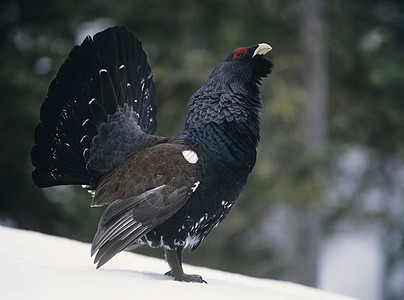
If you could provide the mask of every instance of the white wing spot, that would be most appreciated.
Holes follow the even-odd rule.
[[[189,163],[194,164],[199,160],[197,159],[199,159],[197,155],[194,151],[188,150],[184,150],[182,153],[183,156]]]
[[[192,192],[195,192],[199,185],[200,185],[200,181],[198,181],[194,183],[193,187],[191,187]]]
[[[125,65],[122,64],[119,68],[120,70],[125,68]]]

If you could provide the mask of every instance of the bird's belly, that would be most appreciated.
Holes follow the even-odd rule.
[[[160,225],[155,228],[142,238],[139,242],[154,247],[163,247],[169,249],[174,249],[178,247],[190,248],[191,250],[195,249],[211,230],[217,226],[227,215],[243,188],[247,176],[243,177],[233,177],[232,180],[221,179],[217,178],[205,184],[202,183],[182,208],[170,218]]]

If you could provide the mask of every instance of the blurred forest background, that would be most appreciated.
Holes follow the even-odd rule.
[[[262,93],[265,105],[262,115],[262,132],[257,164],[242,195],[227,218],[218,229],[214,230],[195,252],[185,257],[186,262],[255,276],[294,281],[326,288],[323,253],[335,236],[350,236],[353,243],[347,243],[347,253],[353,255],[352,264],[345,266],[338,252],[331,252],[331,261],[336,265],[333,283],[338,276],[346,279],[339,291],[349,293],[349,286],[356,283],[355,274],[368,284],[364,289],[373,293],[368,299],[404,299],[404,2],[397,0],[231,0],[176,0],[172,1],[108,0],[1,0],[0,8],[0,224],[30,229],[90,242],[103,209],[89,208],[90,196],[79,187],[36,188],[31,181],[30,149],[33,143],[33,131],[39,120],[39,108],[46,95],[48,85],[74,45],[80,43],[84,37],[113,25],[125,25],[142,41],[152,67],[159,100],[159,135],[173,135],[182,129],[187,111],[187,100],[225,55],[235,48],[265,42],[274,47],[268,56],[276,64],[273,74],[263,82]],[[374,251],[379,255],[376,282],[367,278],[366,260],[362,265],[358,262]],[[163,257],[162,250],[141,249],[142,253]],[[355,253],[355,240],[362,246],[362,252]],[[363,236],[372,238],[370,244],[361,241]],[[361,287],[351,287],[354,296]]]

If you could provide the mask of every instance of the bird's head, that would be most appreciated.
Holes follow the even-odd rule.
[[[197,127],[210,122],[221,123],[225,121],[245,121],[252,118],[255,123],[259,122],[259,111],[262,106],[262,101],[259,95],[259,85],[262,78],[267,76],[272,72],[273,63],[264,56],[273,48],[265,43],[261,43],[248,47],[242,47],[236,49],[226,56],[220,64],[215,68],[201,88],[190,98],[189,105],[189,112],[186,123],[186,128]]]
[[[258,84],[262,78],[270,74],[272,70],[273,63],[264,56],[273,48],[271,46],[265,43],[261,43],[248,47],[244,47],[238,48],[233,51],[227,56],[224,59],[212,73],[210,77],[217,82],[224,84],[240,84],[247,87]]]

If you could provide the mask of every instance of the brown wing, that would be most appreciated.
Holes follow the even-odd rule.
[[[195,182],[201,181],[202,173],[197,156],[189,158],[189,151],[185,145],[169,144],[158,144],[130,156],[116,169],[107,176],[101,183],[95,193],[92,205],[97,206],[109,204],[100,221],[92,246],[92,255],[96,252],[95,262],[100,267],[116,254],[134,243],[140,238],[154,228],[168,219],[183,206],[195,189]]]

